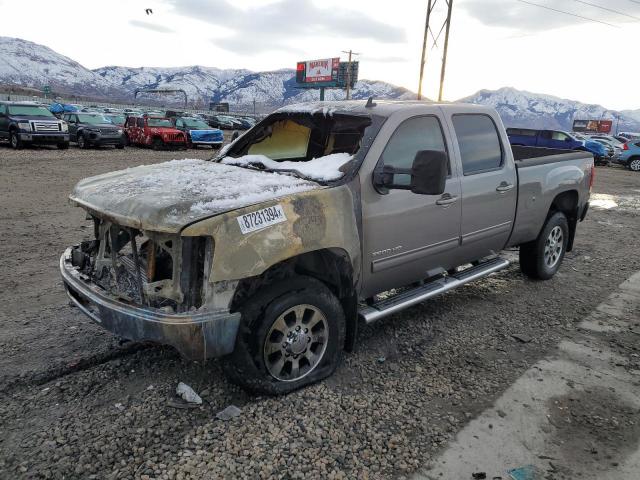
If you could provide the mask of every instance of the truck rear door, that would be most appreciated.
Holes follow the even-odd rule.
[[[510,147],[500,119],[487,113],[469,113],[462,108],[458,114],[454,109],[448,109],[452,114],[448,117],[455,137],[455,148],[460,159],[462,168],[461,184],[462,198],[461,246],[459,251],[461,263],[479,259],[502,250],[508,241],[514,221],[517,202],[517,174]]]
[[[461,193],[457,165],[450,156],[450,172],[443,195],[419,195],[407,190],[378,191],[372,184],[371,175],[361,177],[363,228],[363,261],[364,279],[363,296],[367,297],[380,292],[426,278],[440,270],[449,268],[456,263],[456,251],[459,245],[461,205]],[[385,165],[410,169],[417,152],[425,150],[451,151],[451,144],[446,142],[444,117],[439,113],[416,116],[407,115],[391,117],[385,124],[368,155],[372,155],[377,169]],[[410,175],[396,173],[394,182],[410,185]]]

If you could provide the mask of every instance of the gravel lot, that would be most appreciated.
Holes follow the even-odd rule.
[[[161,152],[138,149],[67,150],[31,149],[16,152],[0,145],[0,214],[2,273],[0,277],[0,431],[0,478],[316,478],[406,478],[429,463],[468,421],[484,410],[517,378],[564,339],[578,335],[576,325],[627,278],[640,269],[640,175],[617,168],[598,168],[596,179],[597,206],[579,228],[575,249],[567,256],[560,272],[551,282],[530,282],[520,274],[515,253],[513,266],[502,272],[360,330],[358,351],[346,355],[336,374],[322,383],[280,398],[252,397],[226,382],[216,360],[204,364],[184,362],[171,348],[119,342],[68,304],[56,266],[63,248],[91,235],[82,210],[70,207],[65,199],[75,183],[83,177],[136,165],[179,158],[209,158],[211,151]],[[168,406],[179,380],[191,385],[205,400],[201,407],[185,410]],[[621,356],[638,355],[640,335],[615,345]],[[241,416],[228,421],[217,420],[215,414],[231,404],[241,407]],[[534,340],[529,343],[518,342],[511,334],[527,335]],[[627,410],[616,412],[618,418],[638,414]]]

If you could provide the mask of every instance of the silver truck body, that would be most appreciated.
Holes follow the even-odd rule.
[[[247,200],[232,203],[225,195],[210,195],[203,199],[202,189],[155,192],[147,180],[155,166],[138,167],[81,181],[70,198],[73,203],[86,209],[96,221],[96,243],[67,249],[59,266],[70,298],[94,320],[120,336],[136,340],[149,339],[173,345],[188,357],[197,358],[228,355],[234,348],[243,303],[274,280],[294,270],[316,278],[332,288],[344,308],[348,346],[354,343],[359,314],[366,319],[383,316],[371,310],[372,299],[382,292],[443,276],[441,292],[480,276],[471,272],[464,278],[445,277],[454,268],[495,256],[502,250],[537,240],[550,213],[561,210],[568,219],[571,247],[577,224],[587,212],[593,172],[593,157],[587,152],[571,153],[511,148],[497,111],[483,106],[381,101],[374,105],[361,102],[340,102],[286,107],[272,115],[273,119],[306,116],[314,121],[342,117],[370,121],[341,180],[317,183],[296,178],[298,192],[288,193],[265,187]],[[450,168],[442,195],[420,195],[408,190],[382,190],[372,181],[392,136],[404,122],[421,116],[436,120],[443,135]],[[496,128],[502,156],[500,166],[465,176],[454,118],[467,115],[488,117]],[[253,212],[277,207],[287,219],[248,233],[240,230],[238,219]],[[246,168],[214,165],[197,167],[214,182],[222,172],[226,176],[220,187],[234,183],[233,172],[247,172]],[[103,270],[120,270],[134,292],[118,292],[112,277],[98,283],[94,266],[97,262]],[[170,259],[173,271],[159,282],[155,277],[156,253]],[[133,253],[110,255],[104,243],[119,244],[113,229],[123,236],[122,244],[132,243]],[[234,156],[234,147],[272,119],[268,117],[220,154]],[[211,204],[210,211],[192,210],[195,203]],[[505,267],[506,262],[498,261],[483,274]],[[138,252],[135,243],[136,235],[145,239]],[[250,182],[241,187],[253,194],[256,189]],[[253,171],[252,175],[283,175]],[[429,292],[415,298],[429,298]]]

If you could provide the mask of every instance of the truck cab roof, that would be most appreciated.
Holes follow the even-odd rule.
[[[316,102],[300,104],[294,104],[283,107],[277,110],[276,113],[297,113],[320,114],[331,115],[335,114],[358,115],[373,115],[385,117],[389,117],[398,112],[403,111],[417,111],[458,110],[462,108],[475,112],[496,112],[490,107],[480,105],[461,103],[436,102],[412,100],[373,100],[332,101]]]

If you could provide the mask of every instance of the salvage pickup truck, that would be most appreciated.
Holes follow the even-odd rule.
[[[85,210],[93,221],[95,237],[66,250],[60,260],[60,270],[71,301],[99,325],[124,338],[169,344],[191,359],[222,357],[227,377],[249,390],[272,394],[285,393],[328,376],[337,368],[343,351],[354,348],[359,322],[373,322],[509,266],[499,251],[519,246],[520,269],[532,279],[550,279],[559,269],[566,251],[571,251],[578,222],[585,218],[595,172],[592,154],[531,147],[511,147],[499,116],[492,108],[470,105],[377,101],[362,102],[332,102],[285,107],[267,117],[224,149],[212,161],[178,160],[95,176],[78,183],[69,199]]]

